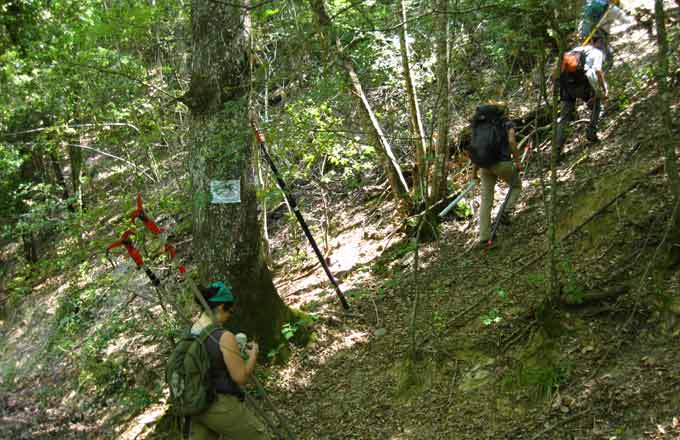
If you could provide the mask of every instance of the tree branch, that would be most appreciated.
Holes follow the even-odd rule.
[[[134,125],[130,123],[124,123],[106,122],[104,123],[73,124],[69,125],[56,125],[45,127],[14,132],[4,133],[0,133],[0,137],[5,137],[16,136],[26,134],[30,134],[49,130],[59,128],[81,128],[100,127],[98,126],[107,127],[119,126],[131,128],[138,133],[140,133],[139,128]]]
[[[123,158],[112,154],[102,150],[84,145],[78,144],[63,144],[66,146],[84,149],[91,150],[103,155],[123,162],[131,166],[136,170],[138,170],[138,165]],[[139,170],[142,174],[150,179],[154,182],[156,182],[156,180],[144,170]]]

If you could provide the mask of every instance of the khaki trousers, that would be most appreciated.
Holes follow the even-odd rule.
[[[514,165],[511,161],[502,161],[488,168],[480,168],[481,180],[481,188],[482,196],[480,212],[480,221],[479,242],[487,242],[490,238],[490,217],[494,199],[495,185],[498,177],[510,185],[512,183],[512,191],[506,208],[506,212],[510,212],[517,200],[521,192],[522,186],[521,180]],[[513,177],[517,174],[513,184]]]
[[[269,438],[260,422],[237,397],[230,395],[218,395],[216,399],[204,413],[190,418],[191,426],[189,440],[217,440],[222,433],[224,440],[264,440]]]

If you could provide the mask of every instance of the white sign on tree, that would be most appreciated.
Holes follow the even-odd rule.
[[[224,181],[216,180],[210,180],[211,202],[213,204],[228,204],[239,203],[241,202],[240,195],[240,180],[238,179]]]

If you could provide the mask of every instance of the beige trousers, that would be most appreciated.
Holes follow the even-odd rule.
[[[480,221],[479,242],[487,242],[490,238],[490,230],[491,222],[490,217],[494,199],[495,185],[498,177],[510,185],[513,184],[510,198],[506,207],[506,212],[510,212],[517,200],[521,192],[522,186],[521,180],[516,170],[512,161],[502,161],[488,168],[480,168],[481,180],[481,188],[482,196],[480,212]],[[513,177],[517,175],[513,182]]]
[[[200,415],[191,417],[190,440],[217,440],[222,433],[222,440],[263,440],[270,439],[260,421],[248,409],[243,402],[231,395],[218,395],[216,399],[206,411]]]

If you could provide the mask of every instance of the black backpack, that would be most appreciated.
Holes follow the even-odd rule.
[[[505,118],[503,109],[495,105],[480,105],[477,108],[471,124],[472,132],[472,137],[469,149],[470,157],[473,164],[483,168],[487,168],[501,161],[503,149],[507,149],[508,141],[507,132],[504,126]]]

